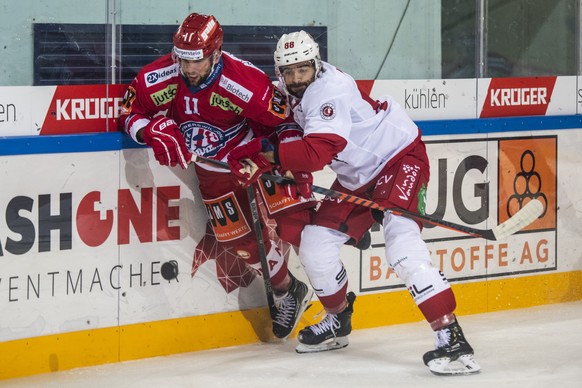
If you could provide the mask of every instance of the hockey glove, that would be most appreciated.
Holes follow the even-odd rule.
[[[284,177],[293,179],[294,182],[285,181],[280,185],[282,185],[283,193],[288,197],[295,199],[306,200],[312,198],[312,191],[311,186],[313,182],[313,175],[309,172],[293,172],[287,171],[284,175]]]
[[[192,156],[185,143],[183,135],[180,131],[178,126],[173,119],[165,117],[160,117],[152,119],[143,130],[141,135],[144,142],[152,148],[156,159],[161,165],[177,166],[178,163],[183,169],[187,168]]]
[[[246,144],[235,148],[228,154],[228,162],[231,172],[244,187],[248,187],[259,179],[262,173],[271,171],[275,166],[268,161],[261,153],[274,150],[274,147],[266,137],[255,138]]]

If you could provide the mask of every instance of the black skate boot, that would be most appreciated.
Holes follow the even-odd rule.
[[[444,328],[435,332],[436,336],[436,349],[425,353],[423,357],[424,362],[435,375],[451,375],[472,374],[480,372],[480,366],[474,361],[473,357],[474,351],[465,338],[460,325],[455,321]]]
[[[326,314],[324,318],[318,323],[307,327],[301,330],[298,336],[299,344],[296,348],[297,353],[305,353],[318,352],[343,348],[349,345],[348,336],[352,331],[351,318],[353,311],[353,306],[356,296],[353,292],[349,292],[346,296],[347,302],[346,308],[340,314]]]
[[[278,311],[272,323],[272,329],[275,336],[280,339],[285,339],[292,333],[296,326],[299,319],[308,306],[314,292],[308,286],[291,275],[292,282],[287,292],[281,296],[274,296],[276,306]]]

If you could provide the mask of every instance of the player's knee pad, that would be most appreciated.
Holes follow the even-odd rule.
[[[403,217],[387,214],[383,220],[383,230],[385,242],[385,249],[387,260],[389,264],[403,281],[419,266],[423,264],[431,266],[431,260],[429,251],[421,236],[419,228],[415,221]]]
[[[319,226],[313,225],[309,225],[304,228],[301,244],[299,251],[299,257],[312,286],[318,296],[327,296],[332,295],[339,291],[347,282],[347,273],[340,259],[340,250],[342,246],[349,238],[346,234],[334,230]]]
[[[433,267],[428,249],[420,234],[420,230],[415,221],[403,217],[390,214],[386,214],[383,220],[385,243],[385,249],[388,262],[400,279],[404,282],[415,301],[417,305],[450,288],[449,284],[444,276],[437,268]]]

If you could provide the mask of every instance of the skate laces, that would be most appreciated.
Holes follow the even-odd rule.
[[[287,327],[293,318],[296,308],[296,300],[290,292],[288,292],[280,298],[275,298],[275,304],[278,310],[278,312],[273,322],[277,324],[282,326]]]
[[[336,314],[331,314],[327,313],[324,317],[320,322],[308,327],[314,334],[319,335],[328,331],[330,331],[335,335],[335,330],[340,328],[340,323],[338,319]],[[319,312],[316,316],[321,314]]]

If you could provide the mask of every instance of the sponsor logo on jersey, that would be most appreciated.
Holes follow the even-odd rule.
[[[237,115],[242,113],[243,109],[231,102],[228,98],[220,96],[220,95],[214,92],[213,92],[210,98],[210,105],[213,106],[217,106],[226,111],[232,111],[237,114]]]
[[[305,201],[298,199],[294,199],[284,194],[283,186],[267,180],[260,179],[258,182],[258,186],[265,202],[265,206],[268,211],[269,215],[272,215],[283,210],[285,210],[297,205],[302,204],[310,200]]]
[[[497,117],[512,116],[535,115],[545,115],[550,101],[557,77],[537,77],[533,78],[495,78],[491,80],[480,117]]]
[[[173,64],[167,67],[146,73],[145,72],[144,78],[146,83],[146,87],[150,87],[156,84],[164,81],[178,75],[178,64]]]
[[[219,82],[220,87],[224,88],[225,90],[234,95],[245,102],[249,102],[253,95],[253,93],[239,84],[234,81],[223,75],[222,75]]]
[[[222,242],[230,241],[241,237],[251,232],[249,224],[245,218],[237,199],[232,191],[220,197],[203,201],[206,207],[209,219],[213,229],[217,241]]]
[[[408,202],[412,196],[418,177],[421,168],[417,165],[411,165],[406,163],[402,165],[402,169],[398,175],[395,183],[395,187],[397,190],[398,198],[404,202]]]
[[[157,92],[150,94],[152,100],[156,106],[160,106],[165,104],[173,100],[176,95],[177,84],[170,84],[165,88]]]
[[[417,195],[418,203],[417,209],[419,214],[425,215],[426,213],[426,195],[427,189],[425,183],[423,183]]]
[[[335,106],[331,103],[326,103],[321,106],[320,110],[320,114],[323,120],[331,120],[335,117],[336,113],[335,110]]]

